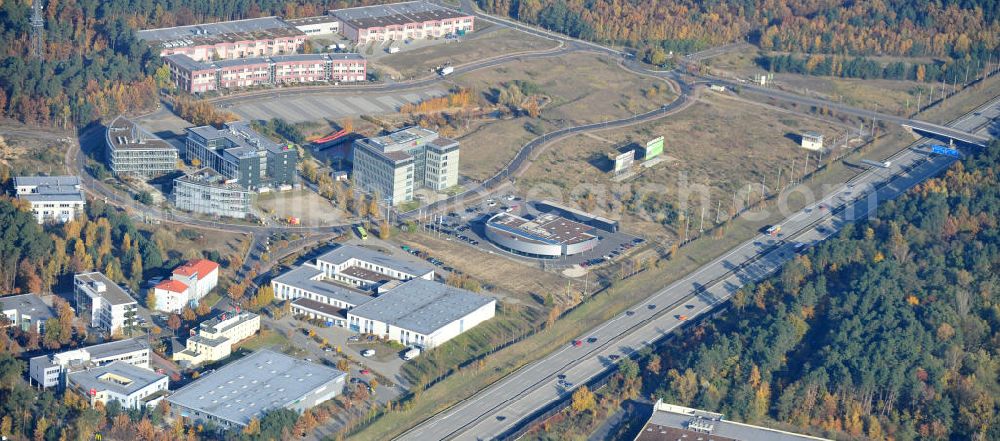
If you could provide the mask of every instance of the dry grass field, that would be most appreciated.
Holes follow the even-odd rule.
[[[621,118],[653,109],[673,100],[673,95],[667,92],[662,81],[632,74],[621,69],[613,59],[588,53],[576,53],[555,59],[541,59],[508,64],[455,77],[456,83],[485,93],[502,83],[514,80],[529,81],[539,86],[543,94],[551,97],[553,101],[544,107],[541,118],[568,126]],[[658,83],[665,92],[647,95],[646,91],[653,89]]]
[[[844,130],[841,126],[824,121],[795,115],[764,106],[751,104],[734,98],[708,93],[688,109],[669,118],[624,129],[604,131],[591,135],[578,135],[552,144],[538,156],[518,182],[519,191],[533,197],[557,198],[567,202],[582,200],[587,193],[594,194],[594,204],[589,208],[612,218],[623,219],[626,229],[656,236],[675,236],[669,222],[655,215],[631,214],[623,208],[633,193],[643,193],[651,206],[672,205],[678,213],[683,212],[685,193],[688,200],[689,215],[695,222],[691,228],[699,228],[702,205],[706,206],[706,227],[713,221],[720,201],[723,217],[733,204],[733,191],[737,192],[738,203],[745,203],[748,184],[751,188],[751,198],[759,198],[761,181],[770,189],[776,184],[780,169],[782,182],[787,183],[794,164],[794,174],[802,175],[808,154],[811,158],[809,169],[817,167],[817,155],[801,148],[797,134],[802,131],[817,131],[830,137]],[[667,160],[621,183],[614,182],[608,172],[609,166],[604,156],[614,145],[632,141],[641,143],[660,135],[665,136],[665,153]]]
[[[509,302],[523,303],[528,305],[539,306],[532,298],[531,294],[543,295],[557,287],[565,286],[567,280],[556,274],[527,265],[522,261],[516,261],[498,254],[489,254],[471,246],[428,234],[414,232],[400,234],[393,239],[397,242],[429,252],[432,256],[477,280],[489,288],[491,295],[497,295]]]
[[[399,78],[412,78],[427,75],[436,67],[445,64],[460,65],[474,61],[486,59],[507,54],[550,49],[557,47],[556,42],[506,28],[496,29],[492,26],[480,29],[458,41],[453,40],[410,50],[404,50],[399,53],[382,57],[372,64],[377,68],[381,68]]]
[[[330,201],[323,198],[313,191],[306,189],[283,192],[276,192],[259,195],[257,203],[260,208],[271,215],[275,216],[279,219],[286,219],[290,216],[299,218],[302,226],[325,226],[343,223],[348,215],[333,205]]]

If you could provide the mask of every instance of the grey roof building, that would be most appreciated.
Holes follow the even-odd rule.
[[[159,42],[200,38],[217,37],[221,38],[227,35],[234,35],[281,30],[294,29],[278,17],[274,16],[222,22],[154,29],[142,30],[137,32],[138,38],[145,40]]]
[[[205,167],[199,170],[174,179],[174,187],[172,195],[173,201],[178,209],[204,214],[219,216],[239,218],[245,218],[253,212],[254,193],[211,168]]]
[[[107,127],[105,135],[105,159],[114,176],[144,179],[151,179],[171,172],[177,169],[178,151],[174,146],[140,127],[132,121],[122,116],[118,116]]]
[[[47,221],[66,222],[75,218],[83,209],[86,203],[79,177],[75,176],[23,176],[14,178],[15,193],[17,197],[30,203],[32,211],[39,224]]]
[[[301,412],[336,396],[342,393],[347,374],[335,369],[297,359],[269,350],[261,350],[228,364],[182,388],[167,398],[173,415],[214,423],[224,428],[245,426],[253,418],[259,418],[267,411],[283,407]]]
[[[728,441],[813,441],[826,439],[764,427],[725,420],[722,414],[665,403],[659,400],[655,403],[653,413],[634,441],[670,441],[683,440]]]
[[[212,168],[243,186],[252,189],[271,186],[290,185],[296,183],[296,167],[298,160],[297,150],[291,146],[277,143],[253,130],[247,121],[228,122],[222,130],[209,126],[187,128],[185,157],[189,160],[198,159],[203,166]]]
[[[52,309],[42,298],[35,294],[30,293],[26,294],[0,297],[0,313],[7,318],[10,326],[15,326],[19,327],[24,331],[34,330],[39,333],[44,333],[45,322],[49,319],[55,317]]]
[[[340,308],[351,308],[371,300],[370,295],[347,286],[329,281],[322,270],[310,265],[304,265],[293,269],[273,279],[272,284],[276,296],[281,299],[304,298],[317,301]],[[291,290],[297,290],[297,294],[292,294]]]
[[[416,126],[402,129],[383,136],[356,140],[353,146],[353,177],[355,184],[367,193],[377,194],[380,199],[389,200],[393,206],[413,199],[413,191],[421,187],[439,191],[455,186],[458,182],[459,158],[459,143],[454,140],[442,137],[435,131]]]
[[[358,246],[345,244],[318,257],[316,261],[316,266],[325,272],[327,276],[338,281],[364,287],[368,287],[392,280],[407,280],[417,278],[433,280],[434,267],[422,262],[397,258],[381,252]]]
[[[414,279],[401,284],[366,303],[358,306],[348,311],[348,322],[351,329],[357,332],[383,335],[406,344],[414,344],[429,348],[437,346],[482,322],[493,317],[495,313],[495,299],[477,294],[463,289],[423,279]]]
[[[29,377],[38,385],[42,387],[51,387],[59,385],[63,379],[63,373],[103,365],[117,361],[123,361],[145,369],[150,369],[149,353],[150,349],[144,338],[121,340],[50,354],[33,357],[29,361]]]
[[[124,408],[134,408],[146,405],[154,405],[159,399],[163,397],[168,389],[168,379],[166,375],[162,374],[121,361],[116,361],[109,364],[92,368],[69,373],[67,377],[67,387],[76,391],[90,399],[92,405],[98,401],[106,404],[111,401],[119,401]]]

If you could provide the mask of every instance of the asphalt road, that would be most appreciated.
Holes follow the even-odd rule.
[[[796,245],[810,246],[836,233],[842,226],[864,217],[882,201],[894,198],[914,185],[940,172],[955,160],[945,156],[929,157],[912,149],[904,149],[889,159],[891,167],[869,169],[835,189],[821,200],[790,216],[782,224],[782,232],[777,238],[761,234],[738,246],[684,278],[659,291],[625,314],[619,315],[578,337],[585,342],[592,338],[597,340],[579,347],[569,345],[517,371],[466,400],[440,413],[399,437],[403,440],[454,439],[464,440],[501,438],[541,409],[571,394],[575,387],[596,377],[614,365],[610,355],[626,356],[663,337],[684,323],[680,316],[693,318],[706,313],[726,300],[744,284],[767,277],[796,255]],[[957,130],[981,132],[1000,114],[1000,98],[949,125]],[[564,388],[559,385],[559,374],[574,386]]]
[[[868,120],[875,119],[881,121],[886,121],[913,128],[919,131],[944,136],[972,144],[982,146],[990,139],[988,136],[973,134],[961,129],[941,125],[873,111],[845,105],[836,102],[803,96],[775,89],[745,83],[741,83],[717,78],[705,77],[706,80],[732,88],[739,88],[773,98],[794,102],[801,105],[829,108],[831,110],[864,118]]]

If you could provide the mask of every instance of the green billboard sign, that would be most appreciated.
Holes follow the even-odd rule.
[[[646,143],[644,160],[648,160],[657,157],[663,153],[664,139],[663,135],[651,140]]]

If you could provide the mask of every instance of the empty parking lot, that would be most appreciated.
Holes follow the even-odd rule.
[[[290,122],[312,121],[322,119],[335,120],[348,116],[356,116],[364,114],[373,114],[396,113],[403,104],[416,102],[429,98],[445,95],[447,90],[438,86],[427,89],[416,90],[387,94],[329,94],[297,95],[286,97],[278,97],[232,104],[227,109],[246,119],[257,120],[268,120],[272,118],[280,118]]]

